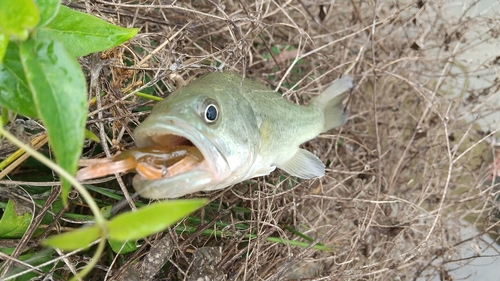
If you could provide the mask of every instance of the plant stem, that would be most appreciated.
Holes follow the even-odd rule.
[[[105,235],[107,232],[105,220],[99,208],[88,191],[71,175],[65,170],[61,167],[49,159],[39,152],[35,150],[31,147],[25,144],[9,132],[2,127],[0,127],[0,134],[6,138],[15,145],[25,150],[28,154],[36,159],[40,162],[56,172],[60,177],[64,178],[70,182],[80,194],[87,203],[93,214],[96,225],[99,225]]]
[[[94,254],[90,261],[85,267],[83,270],[79,271],[77,275],[70,279],[71,281],[76,280],[83,280],[84,277],[96,266],[100,259],[99,258],[102,253],[103,253],[106,243],[107,240],[103,237],[102,237]]]
[[[80,194],[86,202],[94,215],[95,224],[101,229],[101,240],[95,253],[90,263],[74,277],[78,280],[83,280],[82,278],[92,270],[97,263],[101,254],[103,253],[108,231],[107,230],[106,221],[98,206],[88,191],[71,175],[61,167],[28,145],[25,144],[3,128],[3,126],[0,126],[0,134],[2,135],[15,145],[25,150],[28,154],[36,159],[40,162],[45,165],[70,182]]]

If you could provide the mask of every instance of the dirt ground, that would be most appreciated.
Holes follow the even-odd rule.
[[[112,150],[134,146],[130,134],[148,112],[140,109],[155,103],[133,95],[138,92],[164,97],[170,92],[196,78],[215,70],[236,71],[279,90],[289,101],[304,104],[342,74],[353,76],[356,85],[348,104],[350,116],[346,124],[303,145],[327,163],[327,174],[321,179],[298,181],[279,170],[264,178],[257,178],[220,191],[190,195],[210,199],[212,208],[197,215],[200,220],[198,231],[188,232],[171,231],[151,237],[136,251],[117,258],[111,251],[90,274],[88,280],[259,280],[452,280],[450,263],[459,260],[463,265],[480,259],[482,249],[469,256],[463,256],[458,248],[463,245],[475,246],[484,233],[497,240],[498,228],[498,185],[493,182],[496,130],[481,128],[469,119],[471,114],[479,119],[499,110],[490,100],[498,90],[498,78],[489,85],[473,91],[467,84],[468,78],[481,75],[478,69],[468,68],[467,58],[461,57],[473,44],[467,36],[475,25],[489,21],[486,16],[469,17],[465,15],[449,16],[446,12],[448,1],[318,1],[306,0],[270,1],[215,1],[206,0],[178,1],[94,1],[69,2],[71,8],[89,13],[121,26],[140,28],[139,34],[123,46],[81,59],[84,70],[88,75],[90,96],[103,92],[102,104],[93,106],[87,127],[97,133],[102,129],[109,137],[109,143],[89,145],[89,149],[103,144]],[[459,229],[471,224],[478,232],[470,237],[460,236]],[[329,250],[272,240],[290,240],[327,246]],[[499,61],[485,61],[481,70],[496,71]],[[490,22],[488,34],[500,34],[500,23]],[[159,249],[162,256],[155,259],[150,255]],[[85,255],[74,254],[73,259],[85,259]]]

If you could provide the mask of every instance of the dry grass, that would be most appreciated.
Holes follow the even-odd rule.
[[[214,69],[233,70],[262,81],[279,90],[291,101],[302,103],[344,72],[352,76],[358,82],[349,104],[351,115],[347,124],[331,134],[325,134],[304,145],[330,164],[325,178],[297,183],[278,170],[266,178],[259,178],[219,192],[193,195],[209,197],[218,209],[201,213],[200,232],[188,235],[171,232],[167,237],[174,237],[167,260],[171,263],[160,274],[162,280],[188,280],[198,265],[193,265],[193,250],[205,247],[220,247],[222,255],[216,259],[212,280],[225,275],[228,280],[280,280],[304,278],[308,280],[408,280],[438,276],[446,280],[449,262],[459,259],[465,264],[476,257],[461,256],[458,245],[475,244],[478,237],[461,238],[458,231],[466,220],[481,232],[497,237],[497,186],[488,180],[495,147],[490,143],[496,132],[484,132],[466,119],[465,109],[483,116],[497,110],[486,101],[499,90],[493,87],[483,91],[469,91],[463,79],[480,73],[478,69],[468,69],[460,55],[467,51],[472,43],[466,37],[472,26],[487,22],[487,18],[449,17],[437,1],[328,1],[293,0],[289,1],[178,1],[173,5],[166,5],[167,1],[123,1],[119,4],[99,0],[75,2],[69,5],[123,26],[141,27],[140,33],[126,45],[82,60],[85,70],[89,75],[90,94],[107,93],[91,110],[89,128],[108,140],[102,150],[112,153],[120,148],[133,146],[131,132],[145,114],[135,109],[149,102],[133,96],[139,90],[162,96],[185,83]],[[94,270],[88,280],[102,280],[108,271],[107,280],[130,280],[149,249],[159,242],[162,235],[156,235],[138,251],[117,260],[103,258],[101,267]],[[274,237],[304,241],[284,228],[285,224],[332,248],[330,252],[269,242],[265,238]],[[228,223],[228,235],[216,238],[200,234],[201,230],[214,229],[217,221]],[[248,241],[233,233],[247,234],[234,226],[245,222],[259,238]],[[493,71],[498,62],[488,61],[483,69]],[[500,24],[491,23],[491,32],[499,32]],[[252,213],[242,213],[234,207],[248,208]],[[290,85],[296,85],[295,91],[290,91]],[[78,254],[68,258],[78,260]],[[127,183],[119,182],[125,190]]]

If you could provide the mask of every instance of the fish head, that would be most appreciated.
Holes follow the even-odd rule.
[[[199,191],[219,189],[238,182],[244,179],[258,155],[261,140],[259,136],[256,118],[251,106],[241,93],[244,89],[241,83],[241,76],[230,73],[211,73],[175,91],[169,96],[154,107],[151,114],[133,131],[137,147],[159,146],[174,147],[184,145],[193,145],[200,151],[204,159],[196,165],[174,176],[153,180],[148,179],[139,174],[134,177],[133,186],[140,195],[147,198],[174,198]]]

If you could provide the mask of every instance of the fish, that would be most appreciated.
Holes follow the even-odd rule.
[[[169,177],[151,179],[139,173],[134,176],[132,183],[134,188],[142,197],[151,199],[174,198],[201,191],[218,190],[252,178],[265,176],[278,168],[293,176],[304,179],[309,179],[323,176],[325,172],[325,164],[315,155],[299,146],[304,143],[331,129],[345,124],[348,118],[348,111],[344,102],[354,86],[351,76],[344,76],[336,80],[319,95],[315,97],[305,106],[292,103],[260,82],[251,79],[234,72],[214,72],[193,81],[186,86],[179,88],[154,106],[149,116],[135,128],[133,134],[138,148],[159,147],[193,146],[201,152],[200,162],[191,161],[185,170]]]

